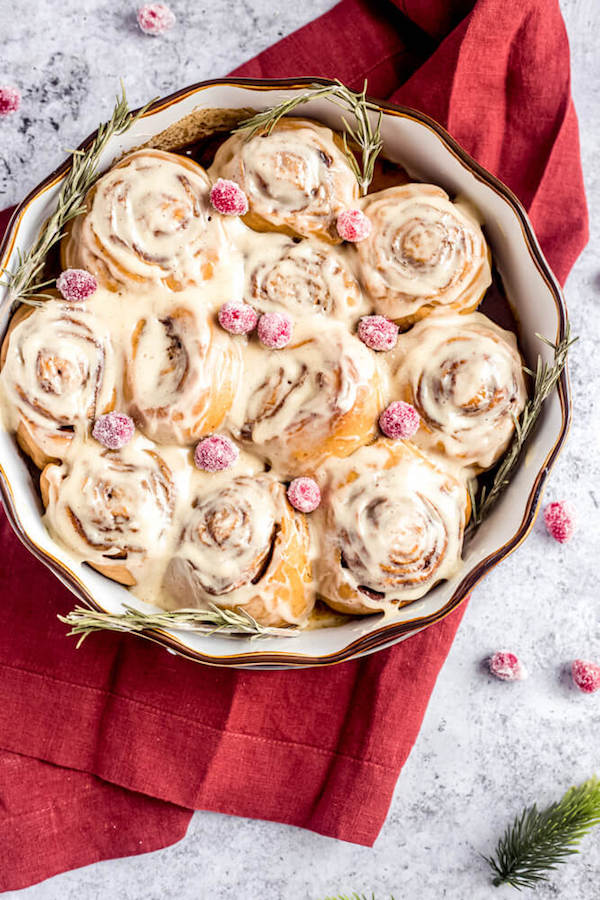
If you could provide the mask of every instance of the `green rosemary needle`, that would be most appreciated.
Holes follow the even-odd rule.
[[[351,126],[345,117],[341,117],[345,131],[343,137],[344,149],[363,195],[365,195],[373,177],[375,161],[383,145],[380,130],[382,115],[381,109],[366,99],[367,81],[365,81],[362,92],[354,92],[337,80],[334,84],[325,86],[317,84],[310,90],[290,98],[241,122],[234,131],[248,131],[248,139],[261,132],[269,134],[282,117],[288,115],[297,107],[317,98],[324,97],[355,116],[356,126]],[[360,165],[348,144],[348,137],[358,148],[361,159]],[[377,121],[374,127],[371,123],[370,110],[378,113]]]

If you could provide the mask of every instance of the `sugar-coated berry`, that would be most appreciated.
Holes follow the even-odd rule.
[[[293,480],[290,484],[287,491],[287,496],[290,503],[294,508],[304,513],[309,513],[315,510],[320,505],[321,499],[321,494],[318,484],[312,478],[306,477],[300,477]]]
[[[344,210],[338,217],[336,225],[339,236],[345,241],[354,242],[359,242],[369,237],[372,227],[370,219],[359,209]]]
[[[358,329],[358,335],[360,340],[369,348],[376,351],[388,351],[394,348],[397,342],[399,329],[395,323],[384,317],[379,315],[364,316],[359,322]]]
[[[232,180],[222,179],[220,177],[210,190],[210,200],[212,205],[216,211],[224,215],[235,216],[244,216],[248,211],[248,201],[244,192],[238,184]]]
[[[194,457],[194,461],[197,468],[209,472],[215,472],[227,469],[235,463],[239,455],[239,451],[236,445],[226,436],[215,434],[200,441],[195,448]]]
[[[114,450],[120,449],[128,443],[132,439],[134,432],[134,424],[132,419],[128,415],[117,412],[111,412],[102,415],[95,421],[92,432],[92,436],[100,443],[109,449]]]
[[[68,269],[63,271],[56,281],[56,287],[67,302],[79,302],[83,301],[93,294],[98,289],[98,283],[94,275],[82,269]]]
[[[0,86],[0,117],[7,116],[15,112],[20,108],[21,100],[21,96],[20,92],[16,87],[10,86]]]
[[[292,331],[292,323],[289,317],[281,313],[267,313],[260,316],[258,323],[258,335],[260,340],[263,345],[271,349],[280,349],[286,346],[291,339]]]
[[[414,407],[410,404],[404,401],[395,401],[390,404],[381,414],[379,418],[379,426],[384,435],[393,439],[407,439],[413,436],[419,428],[420,420],[420,416]]]
[[[507,651],[497,651],[489,658],[489,669],[492,675],[501,680],[508,681],[522,680],[527,677],[527,672],[524,666],[519,659],[514,653]]]
[[[172,28],[175,23],[175,16],[169,7],[162,3],[150,3],[139,8],[137,12],[137,19],[139,26],[144,33],[149,35],[156,36],[160,35]]]
[[[232,334],[247,334],[254,330],[258,321],[258,315],[250,305],[239,302],[231,301],[224,304],[220,309],[218,313],[218,321],[222,328]]]
[[[544,510],[544,518],[546,527],[549,534],[556,540],[561,543],[565,543],[573,536],[575,521],[574,513],[569,504],[564,501],[554,502],[547,505]]]
[[[600,665],[587,661],[577,659],[573,661],[571,668],[573,681],[580,690],[585,693],[594,693],[600,689]]]

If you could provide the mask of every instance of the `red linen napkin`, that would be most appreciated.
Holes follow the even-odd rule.
[[[3,517],[0,524],[2,620],[0,632],[0,890],[17,889],[68,868],[166,845],[182,837],[193,808],[286,822],[356,843],[371,845],[383,824],[397,777],[414,742],[432,690],[462,615],[460,610],[407,642],[358,662],[316,670],[258,673],[207,668],[170,655],[162,648],[127,635],[101,634],[90,637],[78,651],[55,616],[72,608],[74,598],[20,546]],[[329,13],[274,46],[233,74],[252,76],[322,75],[338,78],[356,88],[368,76],[371,93],[423,109],[445,124],[470,152],[507,182],[529,207],[544,251],[562,280],[586,241],[587,227],[575,115],[570,97],[568,45],[556,0],[405,0],[344,0]]]

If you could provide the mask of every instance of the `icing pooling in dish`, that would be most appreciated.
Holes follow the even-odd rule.
[[[99,185],[125,170],[130,183],[127,202],[139,196],[143,215],[127,215],[138,231],[139,243],[152,249],[159,236],[169,249],[159,267],[136,253],[128,271],[95,244],[101,287],[79,308],[90,321],[93,334],[110,336],[102,380],[112,387],[111,406],[133,416],[139,431],[131,445],[109,454],[90,437],[91,413],[75,418],[68,446],[52,455],[62,464],[50,466],[42,475],[48,525],[56,539],[111,577],[131,585],[139,598],[165,608],[213,603],[229,608],[242,606],[264,624],[307,624],[317,591],[336,609],[366,614],[420,596],[457,566],[466,510],[465,470],[451,475],[452,461],[429,458],[412,448],[383,451],[388,442],[365,446],[376,437],[378,415],[389,400],[400,399],[401,386],[396,377],[400,351],[412,332],[400,336],[397,354],[375,354],[356,338],[357,316],[373,312],[355,248],[331,246],[332,234],[315,230],[307,240],[257,230],[208,212],[197,258],[192,254],[198,221],[164,238],[148,210],[151,203],[163,204],[180,157],[152,155],[151,174],[126,159],[100,180]],[[292,341],[284,350],[267,350],[255,337],[227,335],[216,323],[216,310],[228,300],[249,302],[260,311],[285,310],[293,321]],[[215,430],[231,436],[247,448],[231,469],[213,475],[193,469],[193,446],[198,438]],[[285,481],[305,472],[314,475],[324,491],[324,508],[308,518],[293,510],[285,498]],[[268,193],[287,223],[282,229],[301,234],[307,209],[295,209],[282,185]],[[322,132],[338,151],[329,129],[306,123],[288,129],[300,158],[315,151],[314,134]],[[394,560],[408,558],[413,548],[409,577],[386,580],[385,534],[393,531]],[[190,277],[190,259],[204,260],[212,231],[219,236],[219,260],[206,277]],[[355,202],[355,181],[349,196],[342,178],[317,218],[331,229],[332,209]],[[342,518],[334,497],[348,488],[348,507],[376,533],[369,544],[365,530]],[[76,237],[94,221],[93,205],[66,241],[67,252],[77,251]],[[7,363],[0,379],[7,409],[18,408],[10,389]],[[376,476],[387,501],[364,506]],[[410,546],[406,530],[396,533],[398,521],[414,522],[420,539]],[[20,323],[12,333],[6,359],[18,354]],[[354,572],[354,586],[334,581],[338,571]],[[347,486],[333,484],[338,471],[349,472]],[[135,498],[139,477],[144,481],[144,497]],[[121,249],[116,224],[109,240]],[[309,202],[322,203],[321,184]],[[39,317],[41,340],[51,340]],[[161,214],[177,219],[168,203]],[[245,219],[255,227],[267,227],[250,216]],[[343,539],[349,547],[335,558]],[[52,299],[48,311],[62,305]]]

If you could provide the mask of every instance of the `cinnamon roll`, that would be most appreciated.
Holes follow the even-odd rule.
[[[271,351],[256,349],[256,356],[247,354],[244,402],[232,421],[237,436],[277,467],[283,476],[292,476],[304,471],[311,471],[329,456],[346,457],[374,436],[378,416],[388,389],[385,375],[374,355],[339,322],[329,321],[315,333],[313,321],[296,322],[292,340],[283,350]]]
[[[292,509],[286,501],[284,487],[269,474],[251,477],[239,476],[209,492],[195,497],[186,515],[178,546],[167,568],[164,580],[168,608],[202,608],[211,603],[227,609],[243,609],[263,625],[276,626],[304,623],[314,605],[308,531],[304,517]]]
[[[78,428],[84,434],[94,417],[113,408],[115,400],[115,376],[112,344],[109,331],[93,312],[81,304],[70,304],[57,300],[50,300],[36,308],[21,306],[13,317],[3,343],[0,358],[0,377],[9,423],[21,447],[41,469],[50,461],[63,458]]]
[[[86,199],[86,213],[74,219],[61,245],[63,267],[83,268],[93,273],[102,285],[115,292],[125,287],[143,289],[150,284],[162,284],[175,292],[192,285],[202,285],[211,280],[227,246],[227,225],[222,218],[212,213],[209,200],[210,182],[203,168],[188,158],[159,150],[146,149],[128,155],[102,176],[90,190]],[[227,263],[233,265],[231,253]]]
[[[147,446],[142,438],[119,451],[110,451],[90,441],[74,456],[61,465],[49,464],[42,472],[40,483],[42,497],[46,510],[45,520],[51,533],[82,559],[103,574],[125,585],[134,585],[144,573],[149,560],[164,553],[175,500],[174,484],[170,469],[158,453]]]
[[[466,207],[460,203],[452,203],[445,191],[435,185],[407,184],[382,191],[365,197],[362,207],[373,227],[368,238],[355,245],[360,279],[377,312],[391,318],[406,326],[439,308],[449,311],[464,312],[475,310],[491,281],[490,253],[480,227]]]
[[[401,398],[414,405],[421,417],[420,427],[413,439],[419,446],[444,453],[463,464],[482,470],[489,468],[504,452],[514,432],[514,420],[523,410],[527,397],[522,363],[514,334],[500,328],[481,313],[435,316],[416,324],[408,334],[402,336],[397,352],[400,360],[394,375],[394,382]]]
[[[438,582],[451,576],[459,565],[465,524],[469,511],[468,495],[465,484],[443,469],[417,448],[406,442],[381,439],[331,468],[324,495],[325,503],[321,513],[324,525],[321,535],[321,552],[318,562],[318,592],[329,606],[341,612],[353,614],[370,614],[389,608],[390,604],[401,606],[423,596]]]
[[[335,244],[340,241],[335,225],[338,214],[344,209],[356,204],[358,197],[358,184],[339,140],[329,128],[301,118],[284,118],[277,123],[270,133],[257,134],[249,139],[243,132],[233,134],[217,151],[209,173],[213,178],[222,177],[239,183],[247,197],[250,209],[244,218],[246,225],[258,231],[281,231],[287,234],[305,236],[315,235]]]
[[[191,444],[220,426],[231,408],[240,380],[242,363],[240,345],[210,320],[205,312],[181,305],[166,310],[164,314],[153,314],[139,319],[133,331],[126,356],[125,379],[125,396],[131,416],[146,436],[162,443]]]
[[[348,267],[343,256],[335,250],[310,239],[295,242],[285,235],[269,234],[259,241],[255,241],[246,261],[246,282],[245,301],[262,312],[285,310],[294,315],[310,312],[320,313],[353,322],[367,312],[369,308],[356,279]]]

